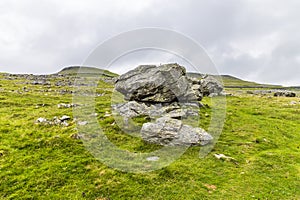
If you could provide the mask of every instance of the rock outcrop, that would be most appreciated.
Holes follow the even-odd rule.
[[[192,90],[192,84],[187,77],[186,74],[185,68],[177,64],[168,64],[159,66],[151,65],[142,65],[120,76],[117,80],[115,86],[116,90],[120,92],[124,95],[126,100],[142,102],[163,103],[178,101],[196,101],[201,100],[202,97],[200,91]]]
[[[205,81],[202,88],[200,80],[187,77],[185,68],[177,64],[167,64],[159,66],[149,65],[142,65],[122,75],[116,80],[115,89],[124,95],[124,99],[129,102],[112,105],[114,113],[124,117],[125,124],[128,123],[128,119],[140,116],[148,116],[153,122],[144,123],[140,132],[143,139],[147,142],[170,146],[179,145],[204,145],[209,143],[213,138],[205,130],[184,124],[181,120],[182,119],[199,117],[199,109],[201,105],[202,93],[203,89],[211,93],[219,93],[224,89],[220,89],[218,84],[213,85],[211,79]]]

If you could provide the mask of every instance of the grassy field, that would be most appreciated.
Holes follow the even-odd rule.
[[[182,157],[167,167],[149,173],[141,174],[128,173],[109,168],[93,157],[85,148],[81,140],[74,138],[77,128],[72,116],[72,108],[57,108],[59,103],[72,103],[72,94],[61,94],[60,90],[73,90],[67,86],[55,86],[56,79],[51,80],[51,87],[47,86],[25,84],[26,80],[19,78],[15,80],[8,80],[1,73],[0,81],[0,199],[97,199],[101,200],[116,199],[245,199],[284,199],[295,200],[300,199],[300,98],[283,98],[251,96],[246,94],[227,97],[227,114],[223,132],[218,142],[211,153],[203,159],[199,159],[199,147],[192,147],[187,150]],[[158,147],[144,143],[141,139],[133,137],[123,133],[114,122],[114,118],[109,115],[112,90],[113,86],[104,82],[100,82],[98,92],[104,94],[96,98],[96,106],[97,118],[109,139],[120,148],[135,152],[150,151]],[[43,125],[34,123],[40,117],[50,119],[67,115],[72,117],[67,127],[59,125]],[[200,126],[205,127],[210,123],[211,98],[206,98],[202,101],[208,105],[200,110],[201,116]],[[236,160],[219,160],[213,154],[224,154]],[[299,102],[292,106],[291,101]],[[24,86],[30,91],[24,92]]]

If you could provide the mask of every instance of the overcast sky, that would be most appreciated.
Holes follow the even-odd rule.
[[[300,1],[294,0],[277,1],[273,0],[209,0],[205,1],[197,0],[126,0],[122,1],[104,0],[87,0],[83,1],[69,0],[53,0],[49,1],[37,0],[0,0],[0,71],[15,73],[55,73],[65,66],[82,64],[89,54],[97,45],[113,36],[129,30],[146,27],[159,27],[174,30],[194,39],[204,48],[212,59],[220,73],[234,75],[238,77],[264,83],[271,83],[287,85],[300,85]],[[125,65],[120,67],[119,72],[122,72],[138,63],[155,61],[159,58],[162,62],[175,60],[165,53],[150,52],[148,56],[139,53],[129,56]]]

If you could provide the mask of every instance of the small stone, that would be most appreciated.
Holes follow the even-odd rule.
[[[46,123],[48,121],[46,120],[48,119],[44,118],[41,117],[37,119],[36,122],[39,123]]]
[[[112,115],[110,113],[106,111],[104,117],[110,117]]]
[[[72,134],[70,137],[74,139],[80,139],[84,138],[84,135],[83,134],[75,133],[76,134]]]
[[[78,125],[83,126],[87,125],[89,123],[86,121],[80,121],[79,120]]]
[[[148,161],[154,161],[154,162],[159,160],[159,157],[156,156],[152,156],[145,159]]]
[[[70,120],[72,118],[70,116],[64,115],[59,119],[62,121]]]
[[[223,154],[214,154],[214,155],[217,159],[224,160],[236,160],[234,158],[227,156]]]
[[[64,121],[60,124],[63,126],[68,127],[69,125],[70,124],[65,121]]]
[[[80,105],[76,104],[72,104],[74,103],[70,104],[60,103],[59,105],[58,103],[58,108],[70,108],[77,107]]]

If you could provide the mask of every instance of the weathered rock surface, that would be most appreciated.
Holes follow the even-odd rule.
[[[194,101],[201,100],[201,92],[195,93],[192,88],[192,84],[187,77],[186,74],[185,68],[177,64],[166,64],[161,66],[149,65],[142,65],[120,76],[117,80],[115,86],[116,90],[120,92],[124,95],[126,100],[132,101],[160,103],[179,101]]]
[[[296,97],[296,93],[289,91],[278,91],[274,93],[274,96],[277,97]]]
[[[55,117],[51,120],[45,119],[47,118],[41,118],[43,117],[38,118],[35,123],[37,124],[46,125],[58,125],[65,126],[65,127],[69,126],[69,123],[66,121],[68,121],[72,118],[70,117],[65,115],[63,116],[59,118],[60,117]]]
[[[56,106],[59,108],[70,108],[77,107],[80,105],[78,104],[74,104],[72,103],[70,104],[61,103]]]
[[[135,101],[128,101],[130,102],[118,104],[112,105],[112,108],[115,112],[124,117],[130,118],[142,115],[148,115],[149,113],[149,107],[144,103],[139,103]]]
[[[202,79],[200,84],[201,86],[201,90],[204,96],[216,96],[222,94],[223,90],[224,89],[222,84],[216,79],[211,76],[207,75]]]
[[[166,105],[162,104],[147,104],[142,102],[130,101],[126,103],[124,103],[112,105],[112,110],[113,108],[114,113],[127,118],[131,118],[139,116],[146,115],[150,117],[151,118],[155,118],[163,116],[167,116],[173,118],[185,118],[189,116],[198,116],[199,109],[201,105],[196,103],[182,103],[174,102],[170,104]]]
[[[144,123],[141,129],[141,134],[143,139],[148,142],[163,145],[204,145],[209,143],[214,138],[202,129],[183,124],[180,119],[190,118],[187,121],[195,120],[195,116],[198,117],[201,105],[199,102],[202,98],[202,93],[203,89],[208,94],[219,94],[223,89],[219,83],[211,79],[200,80],[191,78],[186,76],[185,68],[177,64],[166,64],[161,66],[147,65],[140,66],[122,75],[116,80],[115,89],[124,95],[125,100],[129,102],[112,105],[113,113],[124,117],[125,126],[129,125],[127,119],[142,116],[147,116],[156,122]],[[203,81],[204,87],[201,84]]]
[[[174,119],[167,117],[163,117],[157,119],[155,123],[145,123],[141,130],[142,138],[146,141],[152,143],[163,145],[171,146],[180,145],[205,145],[209,143],[213,139],[211,135],[210,135],[201,128],[194,128],[188,125],[183,125],[181,120]]]

